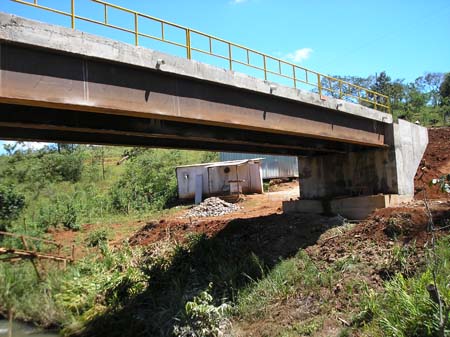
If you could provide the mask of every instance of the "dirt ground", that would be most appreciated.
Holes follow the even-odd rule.
[[[437,128],[429,128],[429,143],[415,178],[415,194],[416,199],[424,199],[424,192],[425,190],[428,199],[442,199],[445,197],[436,186],[431,187],[428,185],[431,180],[450,173],[450,127],[439,127]]]

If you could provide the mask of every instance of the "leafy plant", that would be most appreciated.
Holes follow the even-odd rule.
[[[87,246],[91,247],[95,247],[99,246],[104,243],[107,242],[108,238],[108,233],[106,229],[100,229],[94,231],[90,233],[86,239],[86,242]]]
[[[7,225],[13,220],[17,218],[25,205],[25,197],[22,195],[16,192],[12,186],[8,186],[0,185],[0,230],[5,230]]]
[[[191,301],[188,301],[185,306],[184,326],[174,326],[174,335],[178,337],[216,337],[230,324],[226,317],[231,311],[231,306],[225,303],[218,306],[213,305],[213,298],[207,291],[211,289],[212,285],[207,290],[203,291]]]

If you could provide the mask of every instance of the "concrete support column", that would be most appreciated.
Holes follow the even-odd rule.
[[[388,126],[385,136],[387,143],[386,148],[339,154],[333,154],[311,157],[299,157],[300,200],[284,202],[283,206],[284,212],[296,212],[331,213],[340,214],[351,219],[363,219],[376,208],[380,208],[398,205],[400,202],[412,199],[414,195],[414,177],[428,143],[428,134],[426,128],[401,120]]]
[[[397,178],[395,162],[395,152],[389,149],[384,150],[374,150],[359,152],[352,152],[344,154],[331,154],[322,156],[310,157],[298,157],[300,185],[300,197],[303,199],[328,199],[346,196],[348,197],[360,195],[372,195],[380,193],[393,194],[397,193]]]
[[[428,143],[428,136],[426,128],[401,120],[396,123],[387,126],[385,137],[387,144],[386,149],[378,149],[342,154],[334,154],[312,157],[298,157],[300,184],[300,195],[302,199],[329,199],[339,197],[365,196],[379,194],[396,194],[414,196],[414,177]]]

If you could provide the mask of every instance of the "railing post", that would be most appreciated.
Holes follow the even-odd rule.
[[[74,29],[75,29],[75,0],[71,0],[71,28]]]
[[[339,80],[339,97],[341,100],[343,96],[342,93],[342,80]]]
[[[296,81],[297,83],[296,76],[296,70],[294,65],[292,65],[293,69],[293,74],[294,88],[297,88],[297,84]]]
[[[228,43],[229,51],[229,69],[232,70],[232,50],[231,43]]]
[[[322,97],[322,91],[321,78],[319,73],[317,73],[318,90],[319,96]]]
[[[190,29],[186,29],[186,42],[187,54],[187,58],[190,59],[192,58],[191,51],[191,38]]]
[[[104,19],[105,25],[108,25],[108,13],[107,6],[105,3],[104,8]]]
[[[266,57],[267,56],[263,55],[263,59],[264,73],[264,79],[267,80],[267,72],[266,61]]]
[[[139,40],[138,23],[138,15],[139,14],[135,13],[135,45],[138,46],[139,44]]]

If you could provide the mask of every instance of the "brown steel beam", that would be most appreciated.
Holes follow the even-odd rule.
[[[284,148],[273,148],[240,144],[210,142],[206,141],[196,141],[175,139],[157,138],[141,137],[125,135],[115,135],[99,133],[88,133],[71,131],[49,130],[36,129],[23,127],[0,126],[0,138],[8,140],[55,142],[74,144],[86,144],[128,146],[136,146],[154,148],[160,148],[194,150],[255,153],[270,154],[306,156],[313,156],[318,155],[318,152],[310,150],[295,150]],[[321,152],[322,156],[325,153]]]
[[[0,125],[5,127],[82,132],[86,133],[136,136],[141,137],[174,139],[216,143],[219,150],[221,143],[249,145],[264,148],[281,148],[300,151],[305,150],[320,153],[341,153],[361,150],[363,147],[350,144],[333,142],[302,137],[284,136],[253,131],[242,131],[231,128],[227,128],[159,120],[81,112],[68,110],[61,110],[0,104]]]

